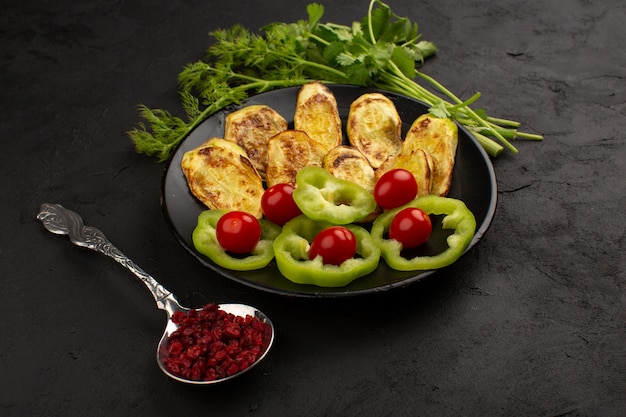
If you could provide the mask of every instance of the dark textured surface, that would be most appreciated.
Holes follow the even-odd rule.
[[[0,416],[254,415],[343,416],[514,416],[626,416],[625,236],[626,8],[621,1],[391,1],[392,10],[418,22],[425,37],[440,46],[440,53],[423,68],[464,98],[480,90],[482,105],[495,115],[522,121],[526,130],[546,135],[543,143],[519,142],[519,155],[506,154],[494,161],[499,189],[499,204],[493,224],[479,245],[458,263],[418,285],[374,296],[330,301],[291,299],[265,294],[213,275],[179,245],[163,219],[159,200],[163,165],[136,153],[125,132],[137,123],[136,104],[177,110],[176,76],[184,64],[200,59],[209,43],[208,31],[238,23],[254,29],[273,21],[292,21],[306,17],[304,1],[251,2],[68,1],[22,1],[0,7],[0,105],[2,202],[0,216]],[[127,254],[190,305],[209,300],[238,300],[255,304],[271,316],[279,332],[276,346],[266,362],[244,377],[223,386],[197,389],[174,383],[161,374],[153,358],[164,320],[149,294],[113,261],[46,232],[35,217],[41,202],[58,202],[81,213],[86,223],[98,227]],[[349,24],[366,13],[366,1],[329,2],[324,20]]]

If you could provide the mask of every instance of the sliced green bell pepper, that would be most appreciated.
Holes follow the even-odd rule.
[[[309,284],[324,287],[343,287],[358,278],[368,274],[377,268],[380,257],[380,250],[366,229],[352,224],[344,226],[354,233],[357,240],[357,257],[349,259],[337,266],[328,264],[323,264],[321,255],[310,261],[308,252],[312,241],[319,232],[326,228],[335,225],[330,222],[316,221],[302,215],[293,219],[284,225],[281,233],[274,241],[274,250],[277,267],[286,278],[298,284]]]
[[[197,225],[192,234],[192,239],[195,249],[200,253],[206,256],[219,266],[229,269],[243,271],[260,269],[268,265],[274,257],[273,246],[273,241],[280,233],[281,229],[280,227],[264,219],[259,220],[261,228],[261,236],[259,241],[249,256],[241,257],[236,257],[232,256],[223,249],[219,243],[216,236],[216,226],[221,216],[227,212],[227,210],[205,210],[198,217]]]
[[[441,268],[451,264],[458,259],[469,245],[474,235],[476,227],[476,222],[473,214],[462,201],[456,199],[431,195],[419,197],[405,205],[384,213],[374,221],[371,231],[371,235],[381,249],[381,255],[391,268],[402,271],[423,270],[429,270]],[[413,207],[421,209],[430,215],[445,215],[442,220],[442,229],[454,229],[454,233],[447,237],[446,241],[448,246],[443,252],[432,256],[418,256],[408,259],[401,255],[402,244],[394,239],[386,239],[385,236],[393,219],[398,212],[407,207]]]
[[[294,200],[302,212],[310,219],[329,222],[335,225],[346,225],[363,219],[376,209],[376,203],[373,195],[364,188],[352,182],[334,177],[330,172],[323,168],[315,166],[308,166],[298,172],[296,178],[296,188],[293,193]]]

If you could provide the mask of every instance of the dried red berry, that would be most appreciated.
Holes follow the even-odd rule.
[[[269,338],[269,325],[252,316],[241,317],[219,310],[217,304],[206,305],[201,311],[192,310],[187,314],[180,312],[176,312],[171,319],[180,327],[170,335],[164,363],[169,372],[180,377],[195,380],[204,380],[208,381],[222,378],[236,373],[247,368],[254,363],[266,348]]]

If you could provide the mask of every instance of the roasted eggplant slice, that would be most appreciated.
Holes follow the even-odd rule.
[[[287,183],[295,186],[296,182],[296,175],[299,170],[309,165],[322,166],[322,160],[327,151],[326,147],[309,137],[307,133],[297,130],[285,130],[272,137],[268,142],[268,166],[266,174],[266,182],[268,188],[279,183]]]
[[[269,139],[278,133],[287,129],[287,122],[280,114],[270,107],[266,105],[249,105],[231,113],[226,116],[224,138],[238,144],[246,153],[257,171],[263,176],[267,168],[267,143]]]
[[[341,145],[332,149],[323,157],[323,167],[331,173],[335,177],[353,182],[360,185],[368,191],[373,192],[375,184],[375,172],[365,157],[360,151],[353,147]]]
[[[378,93],[367,93],[359,97],[351,104],[347,122],[347,135],[351,144],[363,153],[374,169],[378,168],[386,159],[399,153],[402,145],[401,132],[402,122],[395,106],[391,100],[382,94]]]
[[[296,108],[294,115],[294,129],[303,131],[307,133],[311,139],[315,140],[324,146],[327,151],[341,144],[342,140],[342,126],[336,100],[332,92],[322,82],[312,82],[303,85],[300,89],[297,97]]]
[[[258,218],[262,217],[261,200],[264,191],[262,179],[253,166],[245,151],[235,143],[221,138],[212,138],[201,146],[185,153],[182,158],[181,167],[192,194],[210,209],[221,209],[246,211]]]
[[[424,114],[416,119],[413,123],[405,138],[401,152],[408,155],[417,149],[422,149],[428,153],[432,159],[431,173],[431,193],[440,196],[447,196],[450,187],[455,160],[456,151],[458,143],[458,127],[451,119],[445,118],[438,118],[428,114]]]

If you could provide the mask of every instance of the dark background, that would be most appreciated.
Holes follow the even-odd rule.
[[[373,296],[324,300],[293,299],[262,293],[212,274],[181,247],[167,226],[160,207],[161,176],[166,165],[136,153],[126,133],[140,120],[135,108],[138,103],[180,112],[176,81],[182,66],[201,58],[210,43],[208,31],[240,23],[254,30],[273,21],[291,22],[306,17],[306,1],[22,1],[0,5],[0,177],[2,181],[0,236],[0,416],[248,415],[253,416],[620,416],[626,414],[625,248],[626,8],[621,0],[585,1],[390,0],[392,11],[418,22],[425,39],[435,42],[441,50],[423,69],[463,98],[481,91],[480,104],[493,115],[522,121],[524,130],[545,135],[544,142],[517,142],[520,154],[504,154],[495,160],[499,202],[494,221],[481,243],[456,264],[413,286]],[[46,232],[35,217],[42,202],[58,202],[81,213],[87,224],[99,227],[122,250],[174,292],[182,302],[197,305],[209,300],[237,300],[257,305],[273,319],[278,331],[277,342],[267,361],[243,377],[223,386],[194,388],[171,381],[160,372],[153,356],[165,320],[148,293],[113,261]],[[368,1],[327,2],[324,20],[348,24],[366,14]]]

